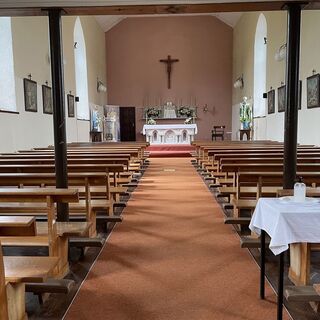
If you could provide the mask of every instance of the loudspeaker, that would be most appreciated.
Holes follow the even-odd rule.
[[[265,98],[267,98],[267,93],[263,93],[263,98],[267,99]]]

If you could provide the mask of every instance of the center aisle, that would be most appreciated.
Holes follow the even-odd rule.
[[[124,221],[116,227],[100,256],[80,290],[65,318],[69,320],[109,319],[118,320],[177,320],[226,320],[230,319],[253,320],[259,319],[268,320],[276,319],[276,310],[275,297],[267,284],[267,301],[259,301],[259,269],[247,251],[240,248],[238,237],[231,227],[223,224],[223,215],[219,206],[195,170],[190,163],[190,158],[151,158],[150,165],[124,210]]]

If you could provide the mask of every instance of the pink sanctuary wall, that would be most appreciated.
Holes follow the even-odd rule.
[[[232,103],[232,28],[214,17],[209,16],[185,17],[160,17],[128,18],[121,22],[106,33],[108,105],[136,106],[137,139],[142,140],[141,130],[144,123],[142,119],[143,111],[142,107],[147,104],[155,106],[160,102],[172,101],[178,105],[181,101],[184,106],[196,102],[198,109],[198,132],[197,139],[210,140],[212,125],[226,125],[227,131],[231,131]],[[172,88],[167,90],[167,80],[166,65],[158,61],[165,58],[169,55],[180,60],[173,65],[172,78]],[[204,104],[208,106],[208,112],[203,111]]]

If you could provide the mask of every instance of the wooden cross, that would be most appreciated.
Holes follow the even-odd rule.
[[[172,64],[176,62],[180,62],[179,61],[178,59],[171,59],[171,57],[169,54],[167,59],[161,59],[160,62],[168,64],[167,65],[167,69],[168,85],[168,89],[171,89],[171,76],[172,68]]]

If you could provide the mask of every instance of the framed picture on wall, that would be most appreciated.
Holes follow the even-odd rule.
[[[278,88],[278,112],[283,112],[285,111],[286,99],[286,86],[284,85]]]
[[[268,107],[268,114],[272,114],[275,113],[275,90],[273,89],[271,90],[267,93]]]
[[[286,87],[285,85],[278,88],[278,112],[283,112],[285,111],[286,101],[286,95],[285,97],[286,91]],[[302,90],[302,82],[300,79],[299,83],[298,100],[298,110],[301,110],[302,102],[302,94],[301,96]]]
[[[34,81],[29,79],[24,78],[23,80],[24,84],[24,91],[25,107],[25,111],[32,112],[37,112],[37,82]]]
[[[302,104],[302,82],[300,79],[299,83],[299,87],[298,96],[299,94],[298,99],[298,110],[301,110]]]
[[[46,85],[42,85],[42,89],[43,107],[43,113],[46,114],[53,114],[53,106],[52,95],[52,91],[51,87],[50,87]]]
[[[307,78],[307,108],[313,108],[320,107],[320,93],[319,89],[320,85],[320,77],[319,73],[314,75]]]
[[[67,97],[68,113],[68,117],[75,117],[74,99],[74,96],[70,94],[68,94]]]

